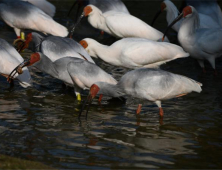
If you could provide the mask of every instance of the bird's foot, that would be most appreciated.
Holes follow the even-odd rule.
[[[142,106],[142,104],[139,104],[137,109],[136,114],[140,114]]]

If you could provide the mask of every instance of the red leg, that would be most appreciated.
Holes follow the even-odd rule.
[[[100,103],[103,97],[103,95],[101,93],[98,100]]]
[[[162,107],[160,107],[159,110],[159,114],[162,119],[164,114]]]
[[[140,114],[142,106],[142,104],[139,104],[137,109],[136,114]]]
[[[103,35],[104,35],[104,31],[101,31],[100,34]]]
[[[203,73],[206,73],[206,70],[203,66]]]

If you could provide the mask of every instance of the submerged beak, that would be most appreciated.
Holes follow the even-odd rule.
[[[26,47],[27,49],[26,45],[27,46],[26,40],[18,39],[16,39],[13,43],[14,47],[16,47],[16,49],[19,53],[25,49]]]
[[[164,39],[169,29],[183,17],[183,13],[182,13],[176,18],[175,19],[167,28],[162,39],[163,42],[164,40]]]
[[[9,75],[7,79],[8,82],[10,83],[12,79],[13,79],[16,73],[21,74],[23,73],[22,68],[28,66],[30,63],[30,59],[26,60],[25,60],[14,69],[13,70]]]
[[[85,101],[79,114],[78,119],[80,120],[81,115],[87,103],[88,103],[88,105],[86,113],[86,121],[87,119],[87,115],[92,102],[92,101],[95,97],[99,91],[100,89],[97,85],[93,84],[90,89],[90,91],[86,101]]]
[[[154,17],[152,21],[151,25],[152,27],[159,16],[162,12],[163,11],[159,10]]]
[[[69,36],[69,38],[72,38],[74,31],[77,26],[85,15],[85,13],[83,12],[77,21],[71,28],[70,31],[71,29]]]

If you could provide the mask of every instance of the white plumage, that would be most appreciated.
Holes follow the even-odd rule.
[[[139,38],[125,38],[118,41],[114,43],[110,46],[103,45],[92,39],[86,38],[79,42],[87,51],[92,57],[98,57],[107,62],[113,65],[118,66],[122,66],[128,68],[142,68],[140,67],[153,68],[158,67],[162,64],[178,58],[188,57],[190,55],[184,51],[181,47],[170,43],[164,42],[158,42],[150,40]]]

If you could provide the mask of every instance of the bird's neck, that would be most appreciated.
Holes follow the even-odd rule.
[[[93,49],[94,57],[98,57],[105,61],[105,62],[115,65],[119,65],[117,58],[119,55],[119,50],[112,46],[108,46],[100,44],[101,43],[96,42],[94,45]]]
[[[88,16],[88,20],[91,25],[95,28],[102,30],[106,31],[104,29],[106,28],[104,24],[105,24],[105,19],[102,13],[99,9],[96,9],[93,14]]]
[[[42,53],[41,59],[40,61],[33,65],[35,67],[39,69],[39,70],[48,74],[55,78],[58,78],[58,73],[56,69],[54,64],[53,63],[48,57],[43,54]]]
[[[100,89],[98,94],[101,94],[106,96],[115,97],[120,97],[125,95],[125,94],[122,88],[119,87],[117,83],[116,85],[103,82],[97,82],[96,85],[97,83]]]
[[[195,11],[193,11],[192,16],[185,18],[181,24],[179,31],[179,32],[178,36],[179,40],[180,41],[185,38],[189,38],[194,37],[195,32],[200,28],[200,23],[198,13]]]
[[[40,50],[41,47],[41,44],[44,39],[43,37],[39,36],[34,36],[33,34],[32,39],[29,45],[29,49],[34,52],[40,52],[41,48]]]

